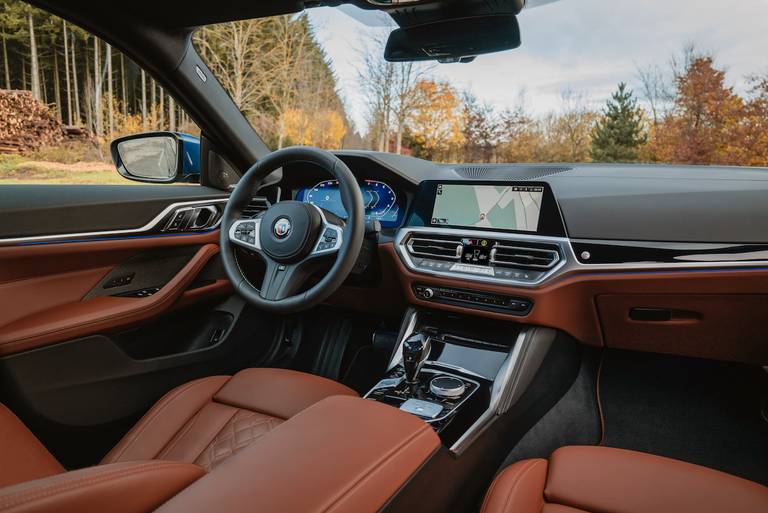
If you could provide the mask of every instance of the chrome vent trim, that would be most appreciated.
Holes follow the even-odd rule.
[[[570,262],[575,262],[575,257],[567,238],[516,233],[492,232],[481,230],[429,227],[407,227],[399,229],[395,242],[396,251],[405,265],[409,270],[418,274],[487,283],[508,285],[526,288],[535,287],[556,276],[568,271]],[[547,268],[539,269],[532,267],[529,271],[535,270],[541,274],[540,278],[528,281],[513,278],[467,274],[459,271],[440,269],[425,269],[414,264],[421,259],[437,259],[432,255],[423,256],[413,253],[408,244],[414,239],[437,239],[441,241],[454,241],[458,246],[463,238],[483,238],[490,239],[505,246],[542,249],[547,250],[557,248],[559,258]],[[461,254],[458,259],[445,257],[440,260],[451,262],[461,265]],[[493,266],[502,267],[501,263]]]
[[[463,246],[460,237],[446,237],[437,235],[433,236],[414,235],[407,240],[406,245],[408,251],[411,255],[419,257],[427,257],[442,260],[447,260],[458,261],[462,258]]]
[[[497,242],[491,250],[490,256],[490,260],[492,264],[504,267],[511,267],[538,270],[545,270],[552,269],[561,259],[558,245],[552,245],[547,249],[536,247],[519,241],[512,244],[502,244]]]

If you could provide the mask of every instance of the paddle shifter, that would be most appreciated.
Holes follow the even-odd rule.
[[[428,337],[421,333],[415,333],[404,341],[403,348],[403,363],[406,383],[412,386],[418,384],[420,371],[430,354],[431,347],[431,343]]]

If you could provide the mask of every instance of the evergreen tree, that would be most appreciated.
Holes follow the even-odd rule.
[[[645,144],[647,140],[642,121],[642,111],[637,105],[637,101],[634,97],[632,91],[626,88],[626,84],[622,82],[607,103],[602,116],[595,126],[592,138],[591,157],[594,161],[605,162],[626,162],[638,160],[638,148]]]

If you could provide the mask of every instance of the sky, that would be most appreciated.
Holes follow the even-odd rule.
[[[637,68],[656,64],[666,69],[671,57],[690,43],[714,55],[719,66],[726,69],[728,82],[741,94],[747,90],[746,77],[750,74],[768,71],[768,0],[559,0],[552,3],[523,11],[519,16],[522,38],[522,46],[515,50],[480,56],[471,64],[442,64],[430,66],[428,73],[437,79],[449,81],[455,88],[471,90],[480,100],[500,108],[514,108],[524,93],[526,108],[536,116],[560,109],[563,92],[570,91],[595,108],[600,108],[620,80],[628,82],[631,88],[639,89]],[[372,43],[371,38],[386,36],[387,28],[371,28],[335,8],[319,8],[308,11],[319,40],[330,58],[351,118],[360,132],[365,130],[365,100],[360,91],[361,50]]]

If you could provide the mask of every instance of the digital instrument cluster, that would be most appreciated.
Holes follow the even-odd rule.
[[[364,180],[360,187],[363,198],[366,218],[379,220],[383,228],[397,228],[401,223],[405,208],[400,204],[397,194],[390,185],[384,182],[375,180]],[[339,187],[339,182],[335,180],[325,180],[310,188],[299,189],[296,196],[297,200],[312,204],[331,212],[342,218],[347,218],[347,214],[342,204]]]

